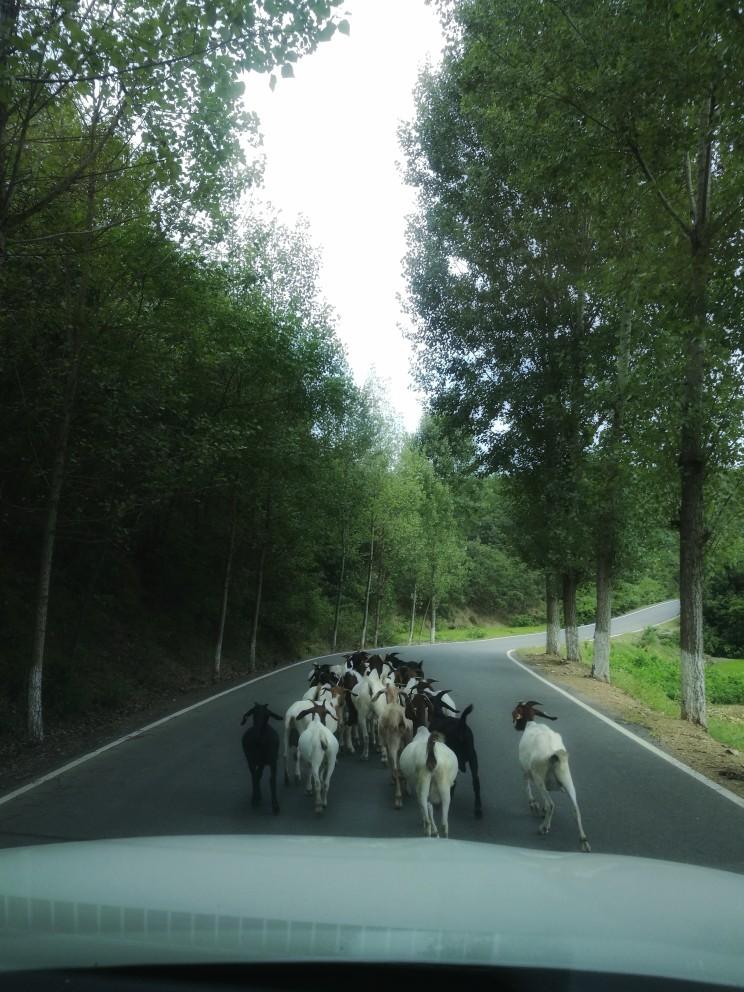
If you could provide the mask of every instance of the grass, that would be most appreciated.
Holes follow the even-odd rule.
[[[519,626],[498,623],[494,624],[460,626],[451,628],[443,626],[437,628],[436,643],[476,640],[498,637],[542,632],[546,629],[544,625]],[[391,642],[407,644],[408,636],[408,627],[396,627]],[[428,627],[424,632],[424,636],[418,636],[418,629],[415,634],[413,644],[429,644]]]
[[[612,640],[610,669],[613,684],[652,709],[669,716],[678,717],[680,694],[679,638],[678,624],[674,621],[654,628],[647,628],[642,633],[628,634]],[[709,704],[720,707],[744,706],[744,660],[712,660],[706,667],[706,696]],[[744,721],[733,709],[729,715],[719,712],[710,716],[708,730],[713,739],[738,750],[744,750]],[[582,663],[590,668],[593,652],[593,643],[583,644]]]

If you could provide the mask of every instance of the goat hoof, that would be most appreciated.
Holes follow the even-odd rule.
[[[585,838],[581,843],[581,848],[582,852],[587,853],[591,853],[591,848],[589,843]]]
[[[549,828],[545,827],[546,826],[541,825],[538,831],[539,836],[540,835],[545,835],[549,832]]]

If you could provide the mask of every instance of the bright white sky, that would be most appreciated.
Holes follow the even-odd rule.
[[[339,34],[295,66],[294,79],[279,79],[272,94],[266,76],[247,77],[246,104],[260,116],[266,159],[264,194],[290,226],[301,213],[309,220],[313,241],[324,257],[321,281],[324,295],[337,314],[337,332],[344,343],[356,379],[361,385],[373,369],[388,386],[389,404],[401,414],[406,430],[415,430],[421,411],[409,374],[410,348],[400,329],[407,322],[395,295],[405,293],[401,260],[405,252],[405,217],[414,207],[414,192],[405,186],[396,163],[403,159],[396,134],[399,122],[414,115],[413,92],[420,66],[429,56],[436,63],[442,46],[442,38],[435,12],[421,0],[350,0],[335,11],[349,17],[351,36]]]

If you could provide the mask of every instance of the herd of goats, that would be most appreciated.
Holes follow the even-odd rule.
[[[278,814],[277,771],[280,738],[268,720],[284,721],[284,783],[301,782],[301,761],[307,766],[306,791],[314,796],[316,814],[327,806],[329,787],[340,747],[352,753],[361,747],[363,761],[369,759],[370,745],[377,749],[392,775],[395,809],[401,808],[404,792],[415,791],[426,836],[448,836],[448,813],[457,773],[470,767],[475,803],[475,817],[482,817],[478,763],[473,734],[467,722],[473,704],[459,712],[448,690],[434,691],[435,680],[424,677],[423,663],[400,660],[394,651],[383,657],[359,651],[344,656],[343,664],[313,666],[303,698],[291,704],[283,716],[272,712],[267,704],[256,703],[242,718],[243,725],[250,718],[253,724],[243,733],[242,744],[252,777],[252,805],[260,803],[262,770],[269,767],[272,810]],[[530,811],[543,817],[539,830],[543,835],[549,831],[555,806],[549,791],[563,789],[572,802],[578,826],[581,851],[589,852],[562,736],[534,718],[557,719],[536,708],[542,705],[532,700],[517,704],[511,716],[516,730],[522,731],[518,755],[524,775]],[[441,806],[441,826],[436,828],[433,806]],[[294,766],[290,774],[290,751],[295,748]]]

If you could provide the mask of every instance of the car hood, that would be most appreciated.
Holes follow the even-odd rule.
[[[744,877],[727,872],[647,859],[591,854],[560,854],[464,841],[277,836],[200,836],[144,838],[42,845],[0,851],[0,968],[9,969],[222,961],[361,960],[545,967],[659,976],[736,985],[744,984]]]

